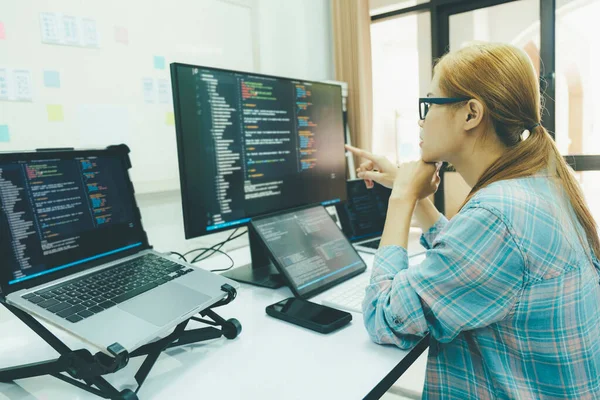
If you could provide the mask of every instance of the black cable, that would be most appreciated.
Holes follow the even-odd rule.
[[[171,251],[170,254],[173,254],[178,256],[186,262],[187,262],[187,260],[184,255],[181,254],[177,252]]]
[[[212,246],[211,247],[211,248],[225,243],[238,237],[239,236],[237,236],[233,238],[232,237],[239,229],[240,228],[236,228],[229,236],[227,239]],[[197,251],[200,251],[205,249],[207,248],[197,248],[184,253],[184,256],[186,256]],[[201,254],[197,257],[199,257],[203,254]],[[192,263],[194,262],[193,260]]]
[[[232,268],[235,264],[234,260],[227,253],[223,251],[218,249],[208,248],[201,248],[197,250],[205,250],[212,251],[214,252],[210,255],[206,257],[201,260],[200,261],[204,260],[208,258],[213,254],[216,252],[218,252],[226,256],[231,261],[231,265],[228,268],[210,270],[210,272],[217,272],[226,271]]]
[[[220,250],[226,243],[235,239],[247,233],[247,230],[237,235],[233,236],[233,235],[237,230],[237,228],[229,237],[227,240],[221,242],[214,245],[209,248],[201,249],[197,249],[195,251],[204,250],[191,261],[191,263],[202,261],[212,256],[216,252],[225,253]],[[209,254],[205,256],[203,255],[210,251],[213,251]]]

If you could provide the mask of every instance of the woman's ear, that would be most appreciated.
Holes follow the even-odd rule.
[[[474,129],[479,126],[483,119],[484,113],[484,108],[482,103],[476,99],[472,99],[467,102],[465,107],[464,130],[470,130]]]

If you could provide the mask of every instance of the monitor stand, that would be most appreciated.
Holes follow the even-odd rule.
[[[257,286],[275,289],[286,285],[287,284],[283,275],[281,275],[271,261],[267,250],[261,239],[250,224],[248,228],[249,241],[251,254],[251,263],[231,270],[223,273],[221,275],[239,282],[250,284]]]

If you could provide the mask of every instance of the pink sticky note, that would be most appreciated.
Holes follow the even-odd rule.
[[[115,26],[115,41],[119,43],[128,44],[128,32],[127,28],[120,26]]]
[[[1,21],[0,23],[0,40],[4,40],[6,38],[5,33],[5,28],[3,23]]]

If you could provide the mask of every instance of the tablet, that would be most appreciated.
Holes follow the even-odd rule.
[[[309,298],[325,290],[365,271],[367,266],[327,212],[324,207],[319,205],[252,219],[251,228],[257,233],[270,255],[273,262],[277,268],[285,277],[293,293],[298,297]]]

